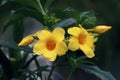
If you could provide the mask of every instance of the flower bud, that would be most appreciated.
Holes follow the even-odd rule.
[[[105,26],[103,25],[101,26],[97,26],[93,28],[88,30],[88,31],[95,32],[101,34],[111,29],[113,27],[109,26]]]
[[[24,37],[20,43],[19,42],[18,46],[26,46],[32,43],[34,39],[32,35],[27,35],[29,36]]]

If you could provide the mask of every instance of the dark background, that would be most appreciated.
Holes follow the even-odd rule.
[[[120,80],[120,41],[120,30],[120,0],[55,0],[51,8],[63,9],[63,10],[67,8],[72,8],[76,10],[81,12],[84,11],[94,11],[95,14],[97,19],[97,24],[100,25],[102,24],[112,26],[112,29],[109,31],[105,33],[100,35],[98,40],[96,44],[95,56],[94,60],[95,64],[101,68],[103,70],[111,72],[116,79],[119,80]],[[8,33],[4,34],[7,37],[12,38],[10,37],[11,31],[11,29],[8,29],[9,32]],[[2,40],[3,35],[0,31],[0,37]],[[44,3],[45,0],[40,0]],[[32,22],[28,24],[29,26],[30,24],[31,26]],[[1,22],[0,25],[0,29],[2,29],[1,26]],[[6,19],[6,17],[3,18]],[[38,24],[36,23],[35,23],[34,24]],[[37,27],[36,30],[38,29]],[[31,33],[30,31],[29,33]],[[30,26],[29,27],[30,29]],[[8,34],[9,33],[9,36]]]
[[[98,26],[100,24],[108,25],[112,26],[112,29],[109,31],[99,36],[98,42],[96,44],[96,49],[95,53],[96,55],[95,60],[95,64],[99,66],[102,69],[106,71],[110,71],[115,77],[118,80],[120,79],[120,62],[119,64],[120,58],[120,39],[119,34],[120,36],[120,30],[119,32],[120,28],[120,1],[118,0],[56,0],[53,7],[56,7],[60,9],[63,8],[63,9],[68,8],[73,8],[79,11],[87,11],[92,10],[94,11],[97,18],[97,22]]]

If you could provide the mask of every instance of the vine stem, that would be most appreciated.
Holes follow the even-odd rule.
[[[60,57],[55,64],[54,62],[53,65],[48,77],[47,80],[50,80],[53,72],[55,68],[59,63],[61,61]]]
[[[68,76],[66,80],[70,80],[71,77],[73,72],[74,72],[74,69],[72,67],[71,71]]]
[[[50,72],[47,80],[50,80],[52,74],[55,68],[55,66],[52,66],[52,68]]]
[[[46,15],[46,13],[43,8],[40,0],[37,0],[38,3],[41,11],[42,15]]]
[[[38,57],[38,55],[34,55],[23,67],[23,69],[27,68],[32,61],[37,57]]]

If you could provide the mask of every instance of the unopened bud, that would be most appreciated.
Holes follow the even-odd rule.
[[[27,35],[29,36],[24,37],[20,43],[19,42],[18,46],[26,46],[32,43],[34,39],[32,35]]]
[[[88,30],[88,31],[95,32],[101,34],[111,29],[113,27],[109,26],[105,26],[103,25],[101,26],[97,26],[93,28]]]

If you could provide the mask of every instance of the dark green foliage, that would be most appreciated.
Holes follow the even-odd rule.
[[[37,59],[37,55],[32,55],[32,57],[27,61],[29,55],[33,52],[31,48],[27,46],[23,47],[18,47],[17,43],[18,43],[22,40],[24,32],[24,27],[25,27],[23,23],[25,18],[30,17],[35,19],[43,25],[47,29],[52,30],[57,27],[61,27],[65,29],[65,31],[68,27],[77,26],[80,24],[84,27],[87,28],[91,28],[95,26],[97,24],[108,24],[113,26],[112,30],[113,34],[106,33],[105,36],[103,36],[99,37],[104,39],[100,41],[98,41],[101,45],[97,47],[97,51],[95,51],[96,55],[96,58],[92,60],[98,65],[103,67],[105,69],[110,66],[113,66],[109,68],[119,72],[119,69],[118,71],[120,65],[118,63],[114,63],[116,61],[114,60],[119,60],[119,39],[118,35],[119,33],[119,16],[120,12],[119,1],[115,0],[85,0],[62,0],[64,1],[58,0],[7,0],[0,0],[0,27],[1,34],[5,33],[9,27],[12,27],[13,32],[12,33],[12,37],[14,41],[12,41],[0,40],[0,63],[4,72],[5,76],[0,77],[3,80],[7,78],[13,80],[35,80],[39,77],[41,77],[41,80],[42,80],[42,72],[45,71],[50,72],[50,70],[48,70],[48,66],[40,66],[39,62]],[[111,73],[100,70],[97,66],[93,66],[93,63],[84,56],[80,54],[82,54],[82,52],[72,52],[67,51],[67,56],[62,56],[62,60],[60,62],[65,65],[67,61],[67,63],[70,68],[72,68],[71,72],[74,72],[77,67],[78,69],[78,67],[88,73],[94,74],[95,75],[102,80],[115,80]],[[32,61],[35,61],[35,65],[37,68],[36,70],[32,71],[28,69],[27,69],[29,65]],[[1,50],[3,47],[8,49],[8,53],[5,53]],[[10,57],[8,59],[6,56],[6,54]],[[103,49],[103,44],[105,47],[105,49]],[[50,75],[49,79],[52,80]],[[84,64],[90,64],[88,65],[82,65]],[[47,77],[43,79],[47,80]],[[41,6],[41,3],[45,3],[43,4]],[[111,62],[110,61],[114,62],[111,64]],[[22,55],[21,51],[23,51]],[[117,56],[118,58],[116,58],[116,54]],[[119,66],[116,68],[114,67]],[[66,65],[63,66],[66,67]]]
[[[91,74],[93,74],[100,78],[102,80],[116,80],[112,75],[110,72],[107,72],[100,69],[96,66],[85,65],[81,65],[79,68],[85,71],[86,72],[87,72]]]

